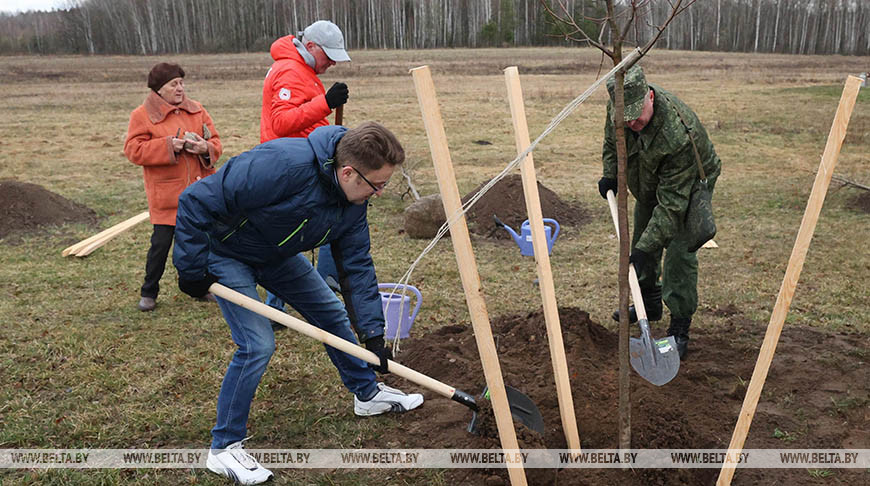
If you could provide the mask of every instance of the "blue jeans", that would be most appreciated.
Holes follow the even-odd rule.
[[[336,265],[333,259],[329,245],[323,245],[318,249],[317,271],[325,281],[329,275],[338,283],[338,273]],[[284,310],[284,301],[280,298],[268,290],[265,303],[270,306],[283,312]]]
[[[253,268],[237,260],[210,253],[209,260],[209,272],[218,277],[220,283],[259,301],[256,285],[260,284],[287,302],[311,324],[353,343],[357,342],[343,305],[304,256],[298,254],[280,263],[260,268]],[[218,297],[218,303],[230,328],[233,340],[238,347],[234,354],[225,374],[217,402],[217,420],[212,432],[212,449],[221,449],[245,437],[250,406],[261,378],[275,349],[275,338],[269,319]],[[324,346],[346,387],[362,400],[371,398],[377,391],[376,375],[366,362],[328,346]]]

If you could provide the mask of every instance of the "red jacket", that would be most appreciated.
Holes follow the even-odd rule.
[[[304,60],[293,43],[294,36],[290,35],[279,38],[271,45],[270,54],[275,61],[266,76],[263,87],[261,120],[260,127],[260,143],[282,137],[305,137],[317,127],[330,124],[326,117],[332,112],[326,103],[324,87],[313,69]]]
[[[178,199],[183,190],[192,183],[214,173],[213,165],[220,158],[222,147],[217,131],[207,111],[197,102],[185,97],[179,105],[171,105],[152,90],[141,105],[131,113],[124,149],[125,155],[132,163],[143,166],[144,182],[152,224],[175,225]],[[202,157],[183,150],[175,154],[170,140],[178,134],[181,138],[186,131],[194,132],[205,138],[204,125],[212,135],[207,139],[209,158],[208,165]]]

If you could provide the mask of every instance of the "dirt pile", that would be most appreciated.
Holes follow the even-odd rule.
[[[494,224],[493,215],[498,216],[500,220],[518,232],[523,221],[528,219],[521,176],[514,174],[505,177],[484,194],[466,214],[469,231],[479,236],[501,239],[510,239],[508,232]],[[405,209],[404,218],[404,229],[410,238],[433,238],[446,219],[440,195],[434,194],[421,199]],[[578,205],[573,205],[564,201],[554,192],[537,182],[543,218],[555,219],[560,225],[569,225],[580,226],[588,222],[590,217],[585,209]],[[464,204],[481,190],[488,181],[483,183],[462,198]]]
[[[861,193],[853,197],[848,206],[857,212],[862,213],[870,213],[870,191],[862,191]]]
[[[38,185],[34,184],[11,180],[0,180],[0,239],[13,235],[23,233],[32,233],[46,226],[68,223],[96,223],[96,215],[94,211],[87,207],[49,191]]]
[[[866,365],[866,345],[859,334],[826,333],[810,328],[791,327],[783,332],[745,448],[865,448],[870,441],[866,412],[870,387],[870,371]],[[632,447],[638,449],[727,449],[766,326],[745,319],[739,310],[729,307],[713,311],[726,325],[713,330],[693,328],[690,352],[675,380],[662,387],[653,386],[631,373]],[[592,321],[586,311],[563,307],[560,315],[580,436],[583,448],[614,449],[618,447],[618,385],[617,334]],[[495,319],[492,323],[505,383],[526,393],[539,407],[547,425],[542,444],[520,433],[520,448],[565,448],[543,314],[539,312]],[[409,367],[477,396],[485,383],[470,324],[444,327],[428,335],[406,340],[398,360]],[[426,401],[421,410],[399,416],[398,434],[390,436],[389,447],[462,449],[499,448],[498,441],[465,432],[472,413],[467,408],[426,391]],[[641,469],[633,471],[598,469],[528,470],[529,484],[705,485],[714,483],[719,469]],[[816,484],[804,469],[744,469],[737,472],[733,484],[769,484],[775,477],[777,484]],[[451,484],[509,484],[506,470],[456,469],[446,471]],[[839,469],[828,479],[833,484],[855,484],[863,471]],[[654,337],[664,335],[663,323],[652,328]],[[393,377],[397,386],[414,388]]]
[[[497,183],[485,194],[475,204],[467,214],[469,231],[481,236],[487,236],[503,239],[510,239],[510,235],[506,231],[495,226],[493,215],[498,216],[500,220],[518,232],[523,221],[528,219],[521,176],[513,173],[505,177]],[[564,201],[554,192],[537,182],[543,218],[553,218],[561,225],[569,225],[580,226],[589,221],[590,217],[585,209],[578,205],[573,205]],[[485,182],[462,198],[463,203],[469,200],[482,189]]]

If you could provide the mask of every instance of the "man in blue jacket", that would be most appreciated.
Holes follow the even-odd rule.
[[[258,300],[257,283],[286,301],[310,323],[350,342],[356,342],[348,315],[352,316],[361,342],[382,359],[376,370],[385,373],[388,354],[384,344],[384,318],[372,259],[366,212],[369,197],[381,194],[396,167],[404,161],[404,151],[395,136],[381,125],[370,121],[350,130],[340,126],[318,127],[308,138],[283,138],[269,141],[229,160],[216,174],[190,186],[179,198],[173,259],[179,275],[179,288],[190,296],[202,296],[215,281]],[[243,450],[250,404],[275,347],[274,335],[269,319],[225,300],[217,298],[237,348],[225,375],[217,403],[217,419],[207,465],[211,470],[245,484],[259,484],[273,475]],[[373,368],[363,361],[326,345],[327,352],[346,386],[354,395],[354,413],[364,416],[412,410],[424,402],[421,394],[408,395],[377,382]],[[345,304],[340,301],[301,253],[328,243],[332,245]]]

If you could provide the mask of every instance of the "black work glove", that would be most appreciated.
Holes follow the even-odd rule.
[[[346,103],[348,99],[349,90],[345,83],[338,82],[333,84],[331,88],[326,92],[325,97],[329,108],[333,109]]]
[[[373,337],[365,341],[365,348],[378,356],[380,360],[380,365],[375,365],[369,364],[369,366],[379,373],[384,374],[389,373],[387,361],[391,356],[390,350],[385,347],[384,336],[379,336]]]
[[[651,259],[649,254],[642,250],[636,248],[632,250],[629,259],[629,263],[634,264],[636,273],[640,274],[643,268],[650,263]]]
[[[607,199],[607,191],[612,190],[616,196],[617,190],[617,180],[612,178],[602,177],[598,183],[599,191],[601,195],[604,199]]]
[[[209,287],[214,283],[218,281],[217,277],[207,272],[201,280],[188,280],[179,276],[178,283],[180,290],[186,294],[194,298],[203,298],[209,291]]]

